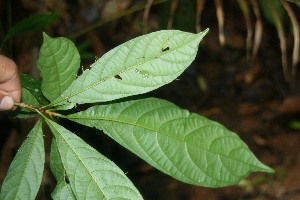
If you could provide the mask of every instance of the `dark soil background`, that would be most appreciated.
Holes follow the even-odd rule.
[[[201,43],[197,58],[186,71],[175,81],[155,91],[142,95],[163,98],[175,103],[181,107],[200,114],[219,122],[238,134],[260,160],[276,170],[275,174],[253,173],[237,185],[223,188],[205,188],[182,183],[160,172],[137,157],[97,130],[84,127],[62,120],[63,124],[121,167],[122,169],[134,183],[146,200],[230,200],[241,199],[250,200],[254,199],[265,200],[300,200],[300,129],[292,125],[300,122],[300,115],[299,76],[294,79],[294,85],[285,81],[282,68],[280,46],[275,26],[266,19],[260,9],[262,15],[263,29],[262,41],[256,59],[252,62],[248,62],[246,54],[246,40],[247,32],[245,20],[237,1],[232,0],[223,1],[224,21],[225,45],[221,46],[219,40],[219,31],[215,1],[207,1],[201,17],[201,27],[210,29],[208,34]],[[38,77],[36,62],[42,41],[42,30],[52,37],[62,36],[72,38],[75,34],[100,20],[106,19],[123,12],[138,5],[142,5],[151,1],[135,0],[80,0],[74,1],[64,0],[60,1],[48,0],[35,1],[31,0],[17,0],[13,1],[0,1],[0,18],[3,27],[7,27],[10,23],[14,24],[20,20],[32,14],[53,11],[63,14],[56,22],[40,31],[32,32],[18,37],[13,40],[7,56],[12,57],[18,65],[20,72],[25,73]],[[82,68],[88,68],[94,61],[96,57],[100,57],[108,50],[134,37],[156,30],[167,29],[171,16],[174,16],[172,28],[192,32],[196,31],[196,17],[195,10],[196,0],[187,0],[170,1],[152,6],[146,21],[144,9],[111,21],[75,38],[75,45],[80,46],[88,43],[87,49],[81,52],[83,56]],[[8,166],[20,145],[33,125],[36,119],[21,120],[8,117],[0,112],[0,145],[1,149],[0,184],[4,179]],[[46,167],[38,199],[51,199],[50,195],[55,185],[55,181],[48,167]],[[294,40],[291,30],[289,19],[285,16],[284,24],[287,43],[288,63],[290,67]],[[300,7],[290,2],[290,5],[300,21]],[[45,128],[45,137],[48,150],[51,135]],[[170,11],[172,1],[178,4],[177,9]],[[252,10],[251,17],[253,27],[256,19]],[[47,163],[50,155],[46,155]]]

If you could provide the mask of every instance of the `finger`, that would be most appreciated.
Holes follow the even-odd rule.
[[[21,86],[17,68],[16,64],[10,59],[4,56],[0,55],[0,90],[6,91],[11,97],[15,102],[19,102],[21,98]]]
[[[11,96],[4,96],[0,101],[0,110],[12,110],[14,107],[14,101]]]

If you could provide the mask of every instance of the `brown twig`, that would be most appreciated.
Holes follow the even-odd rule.
[[[41,108],[37,108],[33,106],[22,103],[17,103],[13,104],[17,107],[20,107],[28,109],[36,112],[37,111],[41,112],[42,113],[46,114],[50,116],[57,116],[57,113],[51,111],[46,109]]]
[[[205,0],[197,0],[196,9],[196,31],[198,34],[201,30],[201,16],[204,8],[205,2]]]

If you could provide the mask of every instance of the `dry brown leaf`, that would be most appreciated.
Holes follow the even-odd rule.
[[[250,61],[250,53],[252,45],[252,41],[253,31],[251,23],[251,19],[249,7],[247,1],[243,0],[237,0],[238,3],[241,9],[245,19],[246,23],[247,34],[246,41],[246,54],[248,62]]]
[[[117,14],[121,12],[126,10],[129,6],[131,4],[132,0],[109,0],[111,1],[107,1],[102,12],[102,18],[104,19],[112,17]]]
[[[222,0],[217,0],[213,1],[215,2],[216,9],[216,13],[218,21],[219,31],[219,37],[220,45],[223,46],[225,45],[225,41],[224,28],[224,14]]]
[[[170,29],[172,28],[175,14],[178,4],[178,0],[172,0],[171,3],[170,12],[170,16],[168,21],[167,28]]]
[[[283,25],[283,24],[281,19],[274,6],[274,5],[271,0],[267,0],[267,4],[269,7],[272,15],[274,19],[275,25],[279,39],[280,43],[281,54],[281,58],[283,70],[284,76],[286,81],[290,82],[291,81],[288,67],[287,60],[286,39]]]
[[[204,8],[205,2],[205,0],[197,0],[196,5],[196,31],[197,33],[201,32],[201,16]]]
[[[255,29],[254,38],[253,42],[254,40],[252,51],[251,62],[253,63],[255,61],[258,51],[259,48],[261,43],[262,38],[263,28],[261,16],[259,6],[256,0],[251,0],[251,4],[253,8],[254,13],[256,18]]]
[[[147,24],[149,16],[150,9],[154,0],[147,0],[147,1],[143,15],[143,23],[145,28],[144,29],[144,34],[148,33],[147,32],[147,26],[148,28]]]
[[[297,65],[299,62],[299,53],[300,41],[300,37],[299,24],[295,15],[289,4],[283,0],[281,2],[283,6],[287,12],[290,19],[293,27],[294,41],[293,51],[292,60],[292,66],[291,75],[292,81],[294,81],[296,77],[297,71]]]
[[[300,96],[291,96],[286,98],[285,98],[282,103],[279,107],[279,113],[282,114],[295,113],[300,112]]]

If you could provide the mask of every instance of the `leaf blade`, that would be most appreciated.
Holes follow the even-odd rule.
[[[57,184],[54,190],[51,194],[51,197],[55,200],[59,200],[63,199],[70,200],[74,199],[75,200],[76,198],[74,195],[71,187],[70,184],[66,183],[66,179],[65,181],[66,176],[65,171],[59,152],[57,144],[55,139],[53,139],[52,142],[51,146],[50,159],[50,166],[51,170],[55,177],[57,182]]]
[[[55,100],[59,95],[65,91],[76,78],[78,70],[80,66],[80,56],[75,46],[72,41],[66,38],[61,37],[57,38],[52,38],[43,33],[44,41],[40,50],[40,54],[38,60],[38,67],[40,71],[42,79],[41,89],[45,97],[46,97],[51,101]]]
[[[41,81],[29,75],[20,73],[20,77],[22,88],[22,96],[21,98],[23,103],[36,107],[40,107],[40,105],[45,105],[49,104],[49,103],[42,93],[41,90]],[[23,108],[20,108],[20,107],[13,111],[8,111],[7,114],[18,118],[29,118],[35,116],[36,113],[30,110]]]
[[[22,87],[23,87],[29,91],[34,97],[38,102],[41,105],[45,105],[49,104],[49,103],[42,93],[41,88],[41,81],[31,76],[26,74],[20,73],[20,78]],[[33,104],[28,104],[31,105]]]
[[[73,83],[53,104],[63,104],[69,102],[82,104],[84,103],[103,102],[148,92],[160,87],[176,79],[190,64],[195,58],[198,48],[199,43],[208,31],[208,30],[198,34],[189,33],[171,30],[159,31],[135,38],[111,50],[93,64],[90,70],[84,71],[82,75],[77,78]]]
[[[251,172],[258,171],[272,172],[273,170],[259,162],[248,148],[237,135],[229,131],[221,125],[194,113],[181,109],[169,102],[162,100],[153,98],[145,99],[92,107],[84,111],[67,116],[72,120],[84,125],[102,130],[119,143],[155,167],[167,174],[184,182],[196,185],[211,187],[220,187],[235,184]]]
[[[3,183],[1,190],[0,199],[35,199],[42,179],[43,169],[44,169],[45,155],[42,128],[42,123],[40,120],[34,127],[29,134],[27,138],[20,148],[16,156],[11,164],[6,177]],[[24,165],[21,164],[24,163]]]
[[[111,161],[99,153],[78,137],[63,127],[48,119],[46,121],[55,136],[57,145],[62,162],[70,182],[71,187],[76,199],[111,199],[115,198],[132,199],[142,199],[142,198],[138,191],[122,171]]]

